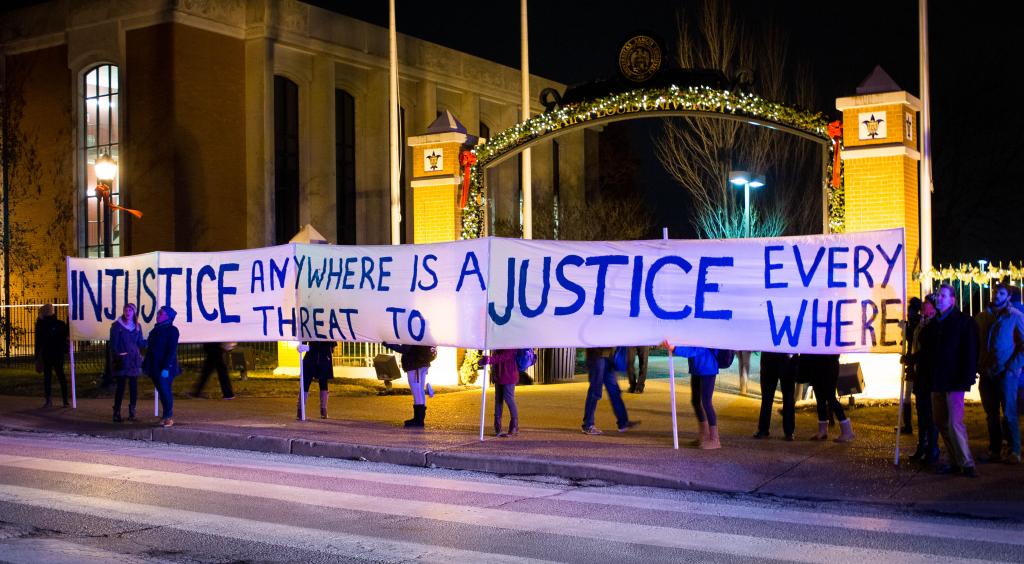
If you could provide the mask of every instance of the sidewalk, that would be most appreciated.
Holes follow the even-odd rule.
[[[759,400],[721,391],[714,395],[723,445],[719,451],[702,451],[684,446],[696,435],[687,381],[676,380],[681,449],[673,451],[667,379],[650,380],[643,395],[624,394],[631,418],[643,424],[627,433],[617,433],[608,400],[602,399],[597,412],[597,426],[606,432],[601,436],[586,436],[579,432],[586,382],[517,388],[521,433],[517,438],[491,437],[493,394],[489,390],[485,441],[479,442],[480,392],[468,390],[438,395],[427,402],[426,430],[403,430],[401,422],[412,415],[410,396],[331,397],[329,420],[295,421],[295,399],[242,397],[230,402],[217,399],[175,399],[176,426],[167,430],[154,426],[151,393],[140,393],[140,422],[113,424],[110,399],[80,399],[77,409],[39,409],[40,398],[0,396],[0,429],[130,438],[194,445],[376,461],[418,466],[487,471],[502,474],[555,476],[563,479],[755,494],[814,500],[844,500],[898,505],[918,510],[1024,520],[1024,466],[980,465],[978,479],[936,475],[907,464],[896,469],[892,464],[895,412],[894,407],[866,407],[851,411],[858,440],[847,445],[802,440],[816,429],[814,411],[797,410],[797,442],[781,441],[781,421],[776,413],[771,440],[750,439],[756,425]],[[984,417],[979,405],[967,408],[968,429],[975,454],[985,451]],[[903,437],[904,457],[913,451],[917,437]],[[317,395],[312,393],[308,414],[318,415]]]

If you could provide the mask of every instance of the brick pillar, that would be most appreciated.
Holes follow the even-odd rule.
[[[461,234],[461,209],[459,203],[462,180],[462,172],[459,160],[461,151],[476,144],[476,137],[469,135],[463,125],[447,110],[429,126],[426,134],[408,138],[408,144],[412,149],[413,156],[409,168],[412,172],[413,208],[414,228],[413,243],[418,244],[446,242],[458,240]],[[456,385],[459,380],[459,369],[465,353],[463,349],[437,347],[438,358],[432,364],[429,380],[436,385]]]
[[[918,168],[920,158],[917,135],[917,114],[920,109],[920,101],[905,91],[892,91],[865,94],[837,99],[836,108],[843,112],[844,134],[845,213],[846,231],[850,232],[903,227],[906,235],[907,297],[920,296],[920,285],[913,277],[919,253],[920,243]]]
[[[413,191],[414,244],[454,241],[459,238],[461,231],[461,210],[458,206],[462,180],[459,158],[460,152],[470,139],[467,134],[459,132],[443,132],[410,137],[407,142],[413,150],[411,169],[413,173],[411,184]]]

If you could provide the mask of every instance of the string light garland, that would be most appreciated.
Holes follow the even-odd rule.
[[[741,116],[794,129],[822,139],[829,146],[830,156],[833,149],[826,118],[820,112],[810,112],[782,104],[765,100],[753,94],[700,86],[683,88],[672,86],[665,88],[636,90],[569,105],[534,117],[500,132],[472,151],[478,161],[471,167],[469,198],[462,214],[462,239],[478,238],[483,234],[484,214],[482,172],[491,161],[526,143],[559,130],[614,116],[640,113],[688,111]],[[832,232],[841,232],[844,224],[843,188],[829,188],[829,222]],[[828,172],[831,179],[831,157]]]
[[[975,264],[963,264],[956,266],[934,267],[924,273],[918,272],[913,275],[916,280],[921,280],[925,275],[930,282],[940,281],[957,282],[962,285],[967,284],[977,284],[983,286],[1007,280],[1009,284],[1016,285],[1024,280],[1024,262],[1019,266],[1011,262],[1006,267],[989,264],[984,269]]]

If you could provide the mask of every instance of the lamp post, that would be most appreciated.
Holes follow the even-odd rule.
[[[105,151],[100,156],[95,163],[94,168],[96,179],[96,193],[98,197],[98,203],[101,207],[102,212],[104,257],[112,257],[112,240],[111,211],[110,207],[113,182],[117,173],[117,162]]]
[[[765,184],[765,179],[763,175],[753,176],[749,173],[745,171],[731,171],[729,175],[729,182],[738,187],[741,186],[744,188],[744,237],[750,238],[750,189],[763,187]]]

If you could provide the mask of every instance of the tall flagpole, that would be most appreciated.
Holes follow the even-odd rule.
[[[400,159],[399,118],[398,68],[397,55],[397,38],[395,12],[395,0],[389,0],[389,108],[390,130],[390,163],[391,243],[396,245],[401,243],[401,218],[402,210],[400,176]]]
[[[521,0],[521,92],[522,122],[528,121],[530,114],[529,58],[528,50],[528,27],[527,6],[528,0]],[[522,180],[523,232],[523,239],[532,239],[532,185],[531,180],[532,174],[531,151],[528,147],[522,153],[522,168],[520,172]]]
[[[931,291],[931,282],[924,274],[930,272],[932,265],[932,188],[930,104],[927,5],[927,0],[919,0],[919,62],[921,102],[922,106],[920,116],[920,134],[922,149],[919,194],[920,218],[920,246],[922,295]]]

